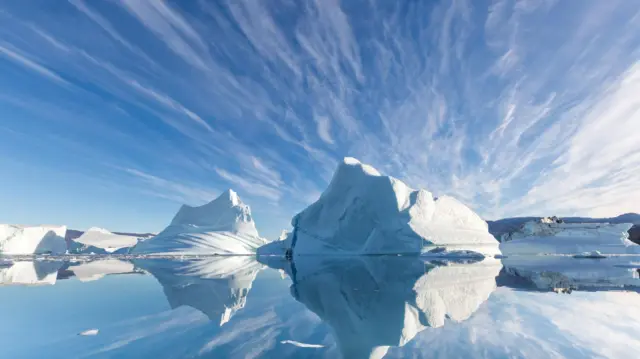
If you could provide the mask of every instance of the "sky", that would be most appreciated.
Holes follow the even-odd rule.
[[[231,187],[251,206],[260,234],[272,238],[289,225],[292,216],[318,198],[342,157],[352,156],[415,187],[459,198],[486,219],[528,215],[612,216],[640,210],[640,2],[624,0],[496,0],[390,1],[360,0],[162,1],[160,0],[0,1],[0,223],[61,223],[80,229],[97,226],[120,231],[157,232],[167,225],[181,204],[201,205]]]

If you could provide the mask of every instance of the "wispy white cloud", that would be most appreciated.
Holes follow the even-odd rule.
[[[293,2],[228,1],[195,3],[126,1],[96,5],[80,0],[72,0],[69,16],[81,16],[81,30],[66,31],[44,18],[9,18],[0,47],[0,59],[5,58],[60,84],[67,74],[86,83],[88,89],[73,99],[59,95],[49,100],[72,106],[87,100],[87,118],[111,129],[101,150],[130,161],[128,168],[155,168],[139,181],[165,188],[173,194],[189,190],[175,187],[159,173],[175,173],[200,188],[235,186],[265,208],[275,203],[281,208],[299,209],[313,200],[327,184],[338,160],[344,156],[355,156],[412,185],[458,197],[487,217],[548,213],[613,215],[623,211],[637,211],[638,190],[632,174],[640,169],[636,153],[640,152],[632,136],[637,132],[637,63],[640,53],[640,5],[623,0],[574,4],[549,0],[495,0],[487,8],[474,1],[416,1],[408,2],[313,0]],[[133,147],[113,135],[119,131],[137,139]],[[212,195],[206,191],[171,195],[173,199]],[[109,43],[108,51],[87,43],[87,39],[98,39]],[[121,109],[122,116],[113,116],[112,107]],[[124,11],[132,16],[116,17]]]
[[[10,49],[0,44],[0,53],[2,54],[14,62],[55,82],[62,85],[70,85],[67,81],[62,78],[57,74],[51,70],[17,52]]]
[[[145,183],[145,186],[152,186],[145,192],[149,194],[181,203],[198,204],[202,204],[215,198],[219,195],[220,191],[211,189],[206,189],[190,186],[182,182],[173,181],[158,177],[136,169],[127,168],[123,170],[130,175],[135,177]]]
[[[251,181],[242,176],[234,174],[226,170],[220,168],[216,168],[215,171],[219,176],[229,182],[231,186],[238,186],[248,193],[257,196],[262,197],[276,202],[281,198],[281,193],[278,189],[261,183],[257,181]]]

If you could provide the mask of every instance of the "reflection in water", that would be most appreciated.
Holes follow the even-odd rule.
[[[152,274],[162,286],[168,302],[173,309],[183,306],[188,306],[198,310],[208,316],[210,320],[217,322],[221,325],[227,323],[236,312],[244,307],[246,303],[246,298],[258,272],[262,269],[262,265],[249,256],[230,256],[228,257],[212,257],[203,259],[184,261],[174,261],[163,259],[147,259],[134,261],[136,265]]]
[[[307,257],[302,260],[294,261],[287,270],[294,282],[291,288],[292,295],[332,327],[342,355],[346,358],[382,358],[391,346],[403,346],[425,328],[443,326],[447,319],[458,322],[468,319],[496,288],[495,278],[501,268],[501,263],[493,258],[474,263],[426,262],[417,257],[364,257],[341,259],[331,259],[316,257]]]
[[[574,290],[617,290],[624,289],[636,291],[640,290],[640,274],[638,270],[640,266],[640,257],[619,256],[602,259],[578,259],[569,257],[553,256],[522,256],[522,257],[502,258],[504,269],[498,280],[501,285],[546,291],[554,291],[560,293],[570,293]]]
[[[87,262],[72,263],[64,270],[63,275],[67,274],[67,271],[71,272],[78,280],[85,282],[97,280],[102,278],[107,275],[120,274],[140,273],[131,262],[115,259],[106,259],[102,260],[98,260]]]
[[[0,285],[54,285],[56,282],[58,270],[62,267],[63,263],[62,261],[17,261],[0,267]]]
[[[18,262],[2,261],[0,279],[11,284],[59,284],[25,289],[12,287],[0,288],[0,317],[11,326],[13,336],[0,336],[0,346],[7,357],[73,358],[77,357],[232,358],[349,358],[514,357],[609,357],[626,358],[640,350],[640,304],[637,293],[623,290],[638,287],[637,267],[640,258],[623,257],[592,260],[569,258],[538,257],[502,259],[505,269],[501,272],[501,261],[490,258],[474,262],[430,261],[416,257],[367,257],[333,258],[307,257],[288,262],[278,258],[259,258],[275,268],[281,268],[288,274],[284,280],[276,271],[266,270],[251,257],[212,257],[188,260],[144,259],[129,261],[112,259],[62,264],[54,261]],[[560,288],[574,289],[573,295],[559,295],[547,292]],[[89,329],[98,329],[98,334],[90,338],[76,334]],[[151,275],[120,275],[141,272]],[[108,274],[109,278],[87,282]],[[72,276],[79,280],[60,281]],[[42,327],[41,323],[57,323]]]

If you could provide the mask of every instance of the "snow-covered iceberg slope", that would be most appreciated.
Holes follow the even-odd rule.
[[[504,255],[524,255],[553,254],[572,255],[596,251],[605,255],[610,254],[640,254],[640,246],[628,240],[628,231],[633,224],[583,223],[558,223],[541,220],[535,220],[524,223],[519,230],[504,234],[501,238],[500,249]]]
[[[293,282],[291,290],[293,296],[333,328],[338,346],[344,358],[379,358],[384,356],[391,346],[403,346],[428,327],[442,327],[447,321],[460,322],[467,320],[489,297],[496,288],[496,277],[502,267],[499,260],[492,258],[470,263],[440,261],[433,263],[414,257],[369,256],[356,258],[337,258],[309,257],[291,262],[287,270]]]
[[[255,254],[257,248],[267,243],[259,235],[252,217],[250,207],[242,202],[236,193],[231,190],[227,190],[214,200],[200,207],[182,206],[168,227],[156,236],[140,243],[132,249],[132,253],[139,254],[165,254],[188,255],[232,254]]]
[[[436,198],[426,190],[414,190],[398,179],[380,174],[377,170],[352,158],[346,158],[338,167],[328,187],[322,194],[319,199],[293,218],[292,223],[294,228],[290,239],[293,255],[344,254],[423,254],[433,250],[440,250],[444,247],[451,251],[466,250],[492,255],[499,254],[498,242],[488,231],[488,224],[469,208],[452,197],[446,196]],[[258,254],[272,254],[278,249],[272,247],[287,244],[286,242],[272,244]]]
[[[80,237],[70,240],[69,249],[69,253],[90,253],[103,254],[114,253],[116,254],[126,252],[138,243],[139,237],[130,235],[122,235],[113,233],[105,229],[94,227],[92,227],[81,235]]]
[[[66,226],[50,226],[46,225],[38,226],[28,226],[5,224],[0,224],[0,254],[12,255],[39,254],[49,253],[54,254],[64,254],[67,246],[65,240]]]

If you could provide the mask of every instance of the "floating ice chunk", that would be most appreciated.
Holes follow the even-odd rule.
[[[588,252],[583,253],[574,255],[575,258],[589,258],[598,259],[604,258],[608,257],[604,255],[599,252],[600,251],[595,250],[594,251]]]

